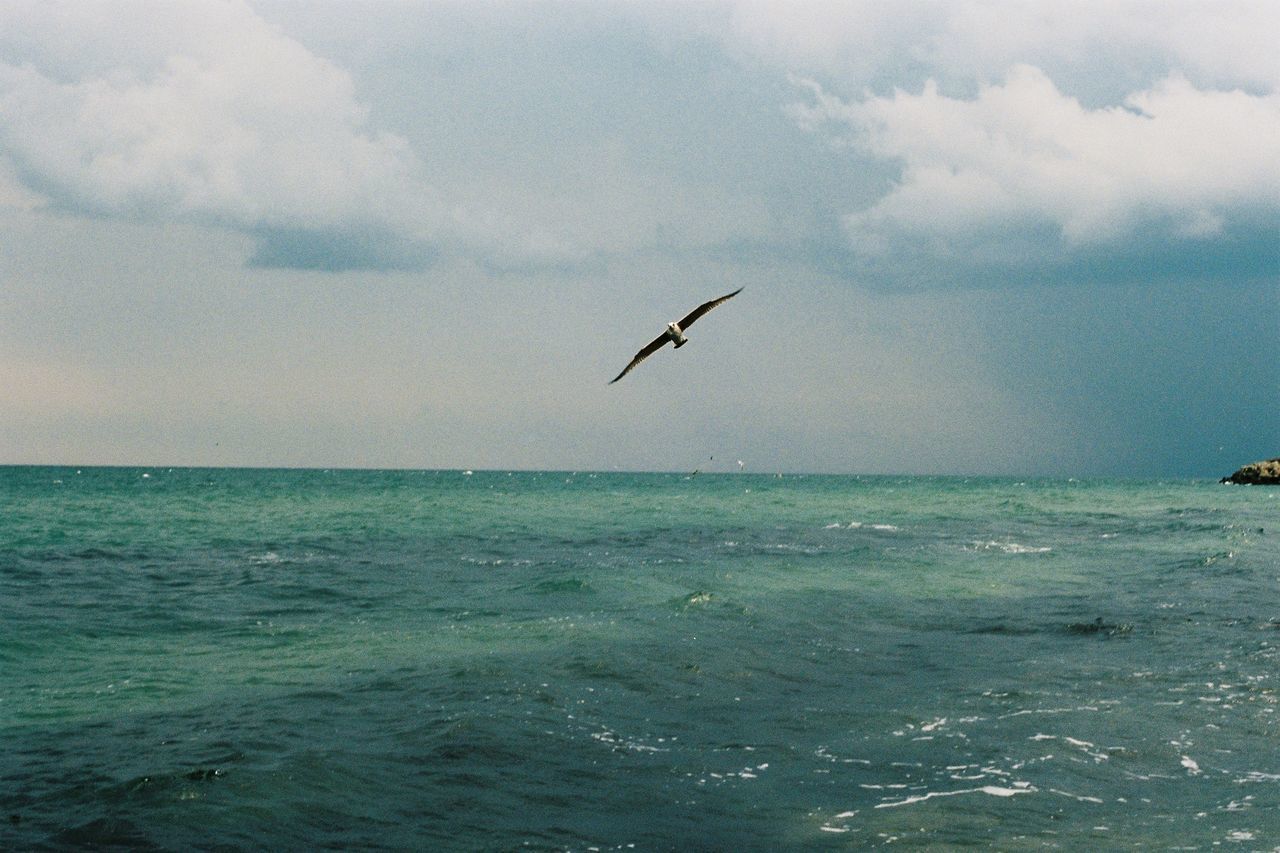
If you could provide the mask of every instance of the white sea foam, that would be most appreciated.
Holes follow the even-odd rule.
[[[1079,749],[1098,763],[1109,760],[1110,756],[1105,751],[1101,751],[1094,743],[1073,738],[1065,735],[1062,739],[1064,743],[1066,743]]]
[[[845,821],[860,814],[858,810],[847,810],[835,815],[823,823],[819,828],[820,831],[831,833],[846,833],[851,831],[851,828],[846,824],[836,822]]]
[[[610,747],[616,751],[628,751],[654,753],[667,752],[671,750],[653,746],[622,737],[609,730],[591,733],[591,738]]]
[[[1048,546],[1033,546],[1011,541],[988,540],[973,542],[973,551],[998,551],[1012,555],[1035,554],[1052,552],[1052,548]]]
[[[1008,777],[1009,773],[994,767],[974,764],[967,765],[950,765],[945,768],[948,772],[948,778],[955,781],[974,781],[994,777]],[[974,771],[966,773],[960,771]]]
[[[998,716],[996,719],[1005,719],[1027,715],[1053,715],[1085,711],[1090,712],[1095,712],[1099,710],[1099,706],[1087,705],[1074,707],[1023,709]]]
[[[977,793],[1004,798],[1036,792],[1038,790],[1028,782],[1015,782],[1013,787],[990,785],[974,788],[946,791],[928,792],[924,794],[910,797],[903,800],[885,802],[875,805],[876,808],[891,808],[920,803],[936,797],[946,797]]]
[[[814,751],[816,756],[832,763],[855,764],[868,766],[872,763],[869,759],[838,757],[830,753],[828,745],[821,745]]]
[[[1057,789],[1050,788],[1049,792],[1074,799],[1080,802],[1085,802],[1095,804],[1103,804],[1104,802],[1101,798],[1085,795],[1080,795]]]

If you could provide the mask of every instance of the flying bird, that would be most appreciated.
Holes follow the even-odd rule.
[[[702,304],[678,321],[668,323],[665,331],[638,352],[627,366],[609,384],[615,383],[647,358],[669,342],[674,342],[675,349],[688,342],[684,331],[697,320],[712,309],[740,293],[743,287],[733,292]]]

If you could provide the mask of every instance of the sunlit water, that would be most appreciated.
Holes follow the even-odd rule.
[[[1280,848],[1280,491],[1209,483],[711,475],[0,468],[0,847],[512,849],[749,849],[980,845],[999,848]]]

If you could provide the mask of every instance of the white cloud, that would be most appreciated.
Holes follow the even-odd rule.
[[[1130,95],[1122,106],[1090,109],[1059,90],[1040,69],[1019,65],[1002,84],[981,87],[974,99],[948,98],[930,81],[919,94],[903,92],[846,103],[822,93],[801,115],[809,124],[844,125],[851,144],[866,152],[901,162],[901,177],[894,187],[875,203],[845,218],[853,244],[868,253],[884,249],[894,235],[911,235],[945,245],[959,238],[999,240],[1004,234],[1032,229],[1054,229],[1067,248],[1116,243],[1152,229],[1185,239],[1215,237],[1237,217],[1251,223],[1259,216],[1280,216],[1280,96],[1197,89],[1184,78],[1171,75],[1149,89]]]
[[[1249,115],[1270,123],[1280,71],[1273,46],[1280,6],[1271,3],[1091,2],[783,2],[743,0],[713,7],[640,7],[588,16],[521,10],[388,6],[362,17],[349,39],[332,35],[356,7],[274,13],[295,40],[240,0],[122,0],[113,4],[15,1],[0,4],[0,206],[29,208],[43,199],[55,208],[147,221],[176,219],[227,226],[259,239],[258,263],[317,267],[409,265],[454,248],[502,266],[569,264],[680,240],[695,247],[773,238],[779,230],[779,180],[729,183],[730,169],[708,176],[708,152],[755,152],[749,168],[767,178],[773,151],[752,136],[773,93],[688,101],[710,118],[699,124],[680,111],[684,90],[759,84],[759,63],[729,86],[704,56],[712,32],[731,53],[815,76],[832,93],[809,112],[850,135],[860,152],[903,163],[902,181],[846,220],[859,248],[884,248],[894,232],[935,234],[1015,222],[1057,227],[1070,245],[1090,244],[1154,218],[1180,239],[1204,239],[1231,231],[1241,203],[1274,186],[1265,168],[1257,191],[1237,187],[1260,176],[1250,134],[1219,144]],[[638,95],[656,80],[681,93],[671,108]],[[844,212],[867,193],[859,183],[837,193]],[[378,101],[374,121],[358,82]],[[663,121],[680,127],[674,134],[652,132]],[[893,82],[916,94],[886,94]]]
[[[349,74],[272,28],[243,3],[98,4],[8,5],[0,15],[0,29],[7,29],[6,54],[22,56],[22,62],[0,62],[0,153],[27,185],[63,208],[143,219],[185,218],[259,232],[347,232],[390,235],[403,242],[429,238],[440,228],[442,216],[418,161],[403,137],[371,129]],[[78,57],[63,52],[65,44],[80,46]]]
[[[1280,35],[1280,7],[1269,0],[1223,0],[1211,2],[1156,0],[1078,0],[1038,3],[1012,3],[995,0],[974,0],[953,6],[944,32],[937,40],[933,60],[939,68],[966,69],[979,78],[992,79],[1011,65],[1034,61],[1051,64],[1064,76],[1073,65],[1082,73],[1115,75],[1144,66],[1183,73],[1207,84],[1227,88],[1239,86],[1275,88],[1280,82],[1280,64],[1273,46]]]
[[[347,60],[369,83],[384,116],[398,116],[415,140],[377,128],[350,72],[285,33],[243,2],[128,0],[118,4],[28,2],[0,5],[0,205],[29,207],[40,195],[53,209],[148,221],[176,219],[237,229],[258,239],[257,265],[332,269],[418,265],[441,253],[461,253],[498,267],[553,266],[589,262],[603,254],[652,246],[663,233],[698,246],[767,232],[758,198],[704,185],[692,188],[634,158],[635,150],[586,105],[611,105],[619,96],[596,78],[609,53],[581,61],[575,54],[583,25],[569,18],[527,33],[530,13],[459,9],[434,16],[427,8],[382,9],[358,23],[360,49],[326,40],[357,7],[336,7],[314,28],[294,26]],[[388,94],[385,83],[416,63],[423,73],[403,95]],[[510,64],[530,59],[521,49],[532,39],[537,65],[512,74]],[[585,131],[576,136],[554,133],[554,124],[568,116]],[[606,20],[589,26],[590,35],[615,31]],[[624,42],[611,50],[649,49],[645,41]],[[582,102],[577,114],[564,106]]]
[[[1221,0],[1217,3],[1182,0],[1050,0],[1034,3],[1005,0],[919,0],[891,3],[862,0],[796,3],[785,0],[739,0],[733,4],[726,36],[733,45],[802,74],[828,74],[862,86],[881,74],[902,74],[912,67],[939,80],[991,82],[1002,78],[1011,66],[1030,63],[1046,69],[1062,86],[1068,78],[1085,88],[1090,78],[1101,78],[1102,85],[1134,75],[1178,71],[1198,81],[1220,87],[1275,88],[1280,86],[1280,54],[1274,47],[1280,36],[1280,5],[1268,0]]]
[[[888,3],[875,0],[826,0],[797,3],[784,0],[740,0],[732,5],[728,23],[728,38],[732,44],[751,53],[794,70],[812,72],[819,70],[859,78],[870,77],[885,67],[916,56],[919,52],[921,35],[932,32],[945,17],[946,5],[938,2]]]
[[[1095,273],[1109,256],[1115,271],[1196,268],[1274,269],[1274,247],[1265,246],[1280,221],[1280,26],[1280,5],[1268,0],[1225,0],[1213,3],[1155,0],[1049,0],[1033,3],[986,0],[827,3],[792,4],[781,0],[738,0],[722,35],[730,48],[783,68],[810,90],[806,102],[791,109],[804,127],[834,141],[855,162],[874,160],[899,167],[898,178],[872,195],[851,193],[843,223],[852,248],[877,274],[924,282],[942,268],[1060,270],[1084,260]]]

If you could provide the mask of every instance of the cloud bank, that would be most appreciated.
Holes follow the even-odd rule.
[[[1129,96],[1121,106],[1090,109],[1063,92],[1037,67],[1018,66],[1000,84],[982,87],[973,99],[947,97],[930,81],[919,94],[897,91],[891,96],[844,102],[810,82],[815,100],[796,112],[809,127],[843,127],[850,147],[901,164],[901,176],[887,193],[867,208],[848,214],[843,221],[854,248],[865,258],[881,257],[913,245],[943,256],[963,252],[1016,265],[1020,257],[1001,254],[1001,247],[1024,249],[1028,240],[1041,239],[1055,255],[1072,256],[1099,249],[1116,250],[1131,242],[1157,240],[1172,248],[1253,233],[1280,220],[1280,97],[1233,91],[1201,91],[1176,74]]]
[[[1273,90],[1280,86],[1280,62],[1273,47],[1280,30],[1280,8],[1267,0],[1225,0],[1211,3],[1179,0],[1044,0],[1033,4],[1003,0],[922,0],[888,4],[874,0],[815,0],[801,4],[778,0],[740,0],[731,4],[724,36],[735,48],[803,75],[821,75],[862,86],[913,77],[935,77],[951,88],[998,81],[1015,65],[1037,65],[1070,90],[1089,93],[1089,100],[1119,96],[1153,75],[1175,68],[1202,87]]]
[[[841,218],[850,245],[865,273],[924,285],[964,277],[1064,275],[1095,277],[1108,265],[1111,275],[1163,276],[1223,272],[1275,274],[1280,264],[1274,241],[1280,226],[1280,60],[1273,46],[1280,37],[1280,6],[1257,3],[915,3],[888,13],[881,3],[814,3],[792,16],[786,4],[750,0],[735,5],[730,37],[740,48],[788,69],[809,95],[791,111],[802,126],[827,138],[853,157],[892,164],[899,172],[888,188]]]
[[[273,29],[243,3],[9,4],[0,15],[4,54],[21,60],[0,62],[0,154],[25,185],[60,210],[144,220],[174,219],[224,225],[260,238],[259,262],[289,266],[411,266],[427,257],[431,240],[441,231],[443,217],[419,162],[403,137],[372,129],[348,73]]]
[[[354,22],[359,5],[313,11],[233,0],[130,0],[109,4],[16,1],[0,6],[0,208],[212,225],[251,235],[256,266],[332,269],[417,269],[453,252],[495,270],[567,267],[649,252],[731,252],[750,246],[859,268],[867,280],[929,284],[963,269],[970,277],[1092,274],[1105,266],[1171,276],[1183,269],[1274,273],[1278,262],[1266,248],[1280,219],[1280,6],[1269,2],[1009,2],[932,0],[905,3],[748,0],[696,6],[638,5],[603,11],[592,4],[502,8],[387,6]],[[813,133],[781,132],[781,109]],[[823,160],[836,142],[847,162]]]

